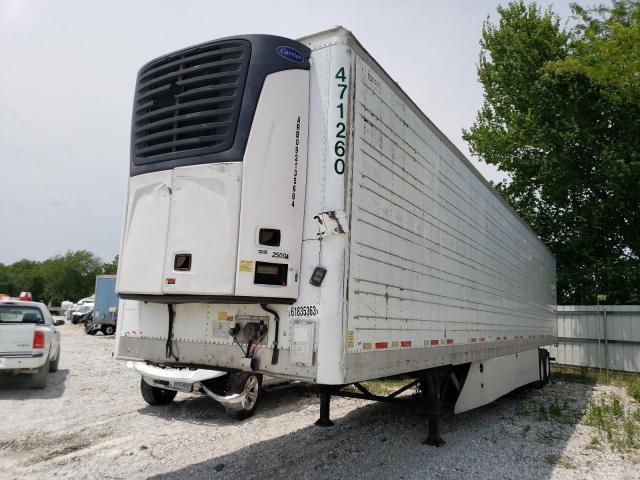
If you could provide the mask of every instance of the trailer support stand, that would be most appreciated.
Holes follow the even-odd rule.
[[[332,390],[330,386],[326,385],[319,385],[318,388],[320,399],[320,415],[319,419],[315,423],[315,425],[323,427],[329,427],[334,425],[330,418],[330,406],[331,394]]]
[[[428,408],[427,412],[428,418],[428,438],[422,443],[430,446],[441,447],[446,443],[441,436],[441,379],[437,372],[433,373],[430,372],[425,374],[421,381],[423,393],[427,397]]]

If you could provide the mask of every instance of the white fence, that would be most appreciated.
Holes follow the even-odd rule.
[[[557,306],[558,324],[558,345],[550,348],[551,356],[556,358],[556,363],[577,366],[582,366],[631,372],[640,372],[640,305],[586,305],[582,306]]]

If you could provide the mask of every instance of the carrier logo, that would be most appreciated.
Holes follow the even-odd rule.
[[[295,49],[291,47],[285,46],[276,47],[276,51],[278,55],[290,61],[300,63],[304,63],[304,56]]]

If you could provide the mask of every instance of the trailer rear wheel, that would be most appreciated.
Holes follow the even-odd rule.
[[[112,325],[106,325],[102,327],[102,331],[105,336],[109,335],[113,335],[115,332],[115,327]]]
[[[534,384],[536,388],[542,388],[549,383],[551,375],[550,362],[550,355],[547,349],[539,349],[539,380]]]
[[[177,393],[175,390],[169,390],[149,385],[142,377],[140,386],[142,397],[148,404],[153,406],[168,405],[173,401]]]
[[[543,381],[545,385],[549,383],[551,378],[551,374],[550,355],[549,351],[545,349],[543,349],[543,360],[544,358],[543,367],[544,365],[543,371],[544,375],[543,376]]]
[[[239,394],[245,394],[240,408],[236,408],[226,407],[225,410],[230,417],[238,420],[242,420],[248,418],[254,414],[257,408],[262,392],[262,376],[257,374],[233,373],[229,375],[226,391],[226,395]]]

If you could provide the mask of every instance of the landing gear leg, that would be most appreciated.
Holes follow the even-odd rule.
[[[331,387],[327,385],[318,385],[320,400],[320,415],[319,419],[315,423],[315,425],[323,427],[329,427],[335,425],[330,419],[330,409],[331,391]]]
[[[421,382],[423,392],[427,399],[428,408],[427,412],[428,418],[428,438],[422,443],[430,446],[441,447],[446,443],[441,436],[441,383],[439,375],[432,373],[426,373]]]

